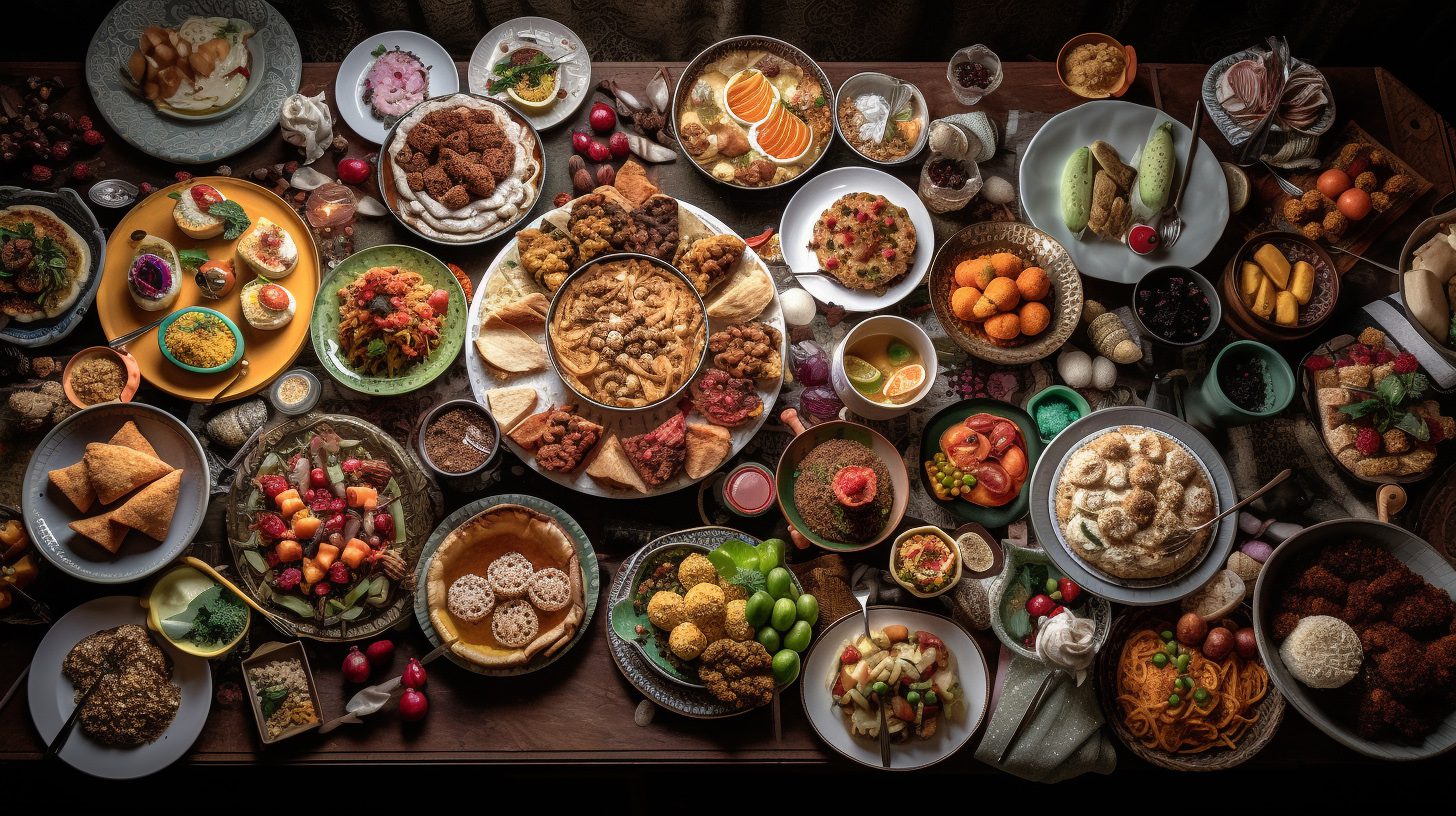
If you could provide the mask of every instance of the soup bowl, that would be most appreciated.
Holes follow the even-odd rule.
[[[938,368],[938,359],[933,343],[925,331],[911,321],[895,316],[881,315],[867,319],[850,330],[833,354],[831,365],[831,384],[848,409],[860,417],[873,420],[887,420],[907,413],[924,399],[932,389]],[[919,357],[924,370],[923,380],[908,399],[899,403],[878,400],[856,387],[850,380],[845,368],[845,357],[859,341],[877,335],[888,335],[908,345]]]

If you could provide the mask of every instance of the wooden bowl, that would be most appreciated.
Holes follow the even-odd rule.
[[[1117,98],[1123,96],[1130,87],[1135,78],[1137,69],[1137,56],[1133,47],[1124,45],[1110,35],[1094,32],[1090,32],[1074,36],[1063,46],[1058,55],[1056,64],[1058,80],[1067,90],[1084,98],[1095,99],[1112,97]],[[1066,59],[1073,50],[1082,44],[1105,43],[1123,51],[1127,60],[1123,83],[1106,95],[1088,95],[1073,89],[1066,81],[1065,72]]]
[[[1219,282],[1219,288],[1225,307],[1225,317],[1231,329],[1241,337],[1268,343],[1301,339],[1310,335],[1322,327],[1334,312],[1340,293],[1340,277],[1336,266],[1326,250],[1318,243],[1292,232],[1273,230],[1253,235],[1229,258]],[[1265,243],[1273,244],[1292,264],[1298,261],[1308,262],[1315,270],[1314,288],[1309,302],[1299,308],[1297,326],[1285,326],[1258,315],[1244,301],[1240,292],[1240,270],[1244,262],[1253,262],[1254,252]]]
[[[125,373],[125,380],[117,401],[125,403],[131,401],[139,387],[141,376],[139,367],[134,357],[129,352],[113,349],[108,346],[94,346],[82,350],[71,356],[63,370],[62,377],[62,387],[69,401],[78,408],[86,408],[90,405],[80,400],[73,390],[72,385],[73,368],[80,360],[93,355],[111,355],[121,364]]]
[[[1067,250],[1050,235],[1027,224],[1016,222],[981,222],[966,227],[941,245],[934,255],[929,276],[930,300],[936,316],[950,338],[973,357],[1004,365],[1023,365],[1040,360],[1056,352],[1071,338],[1081,319],[1083,293],[1080,273]],[[1039,336],[1019,338],[1015,341],[1000,341],[991,339],[978,324],[960,320],[951,313],[950,302],[956,266],[962,261],[997,252],[1010,252],[1029,265],[1039,266],[1046,272],[1051,284],[1051,294],[1046,302],[1052,313],[1051,323]]]

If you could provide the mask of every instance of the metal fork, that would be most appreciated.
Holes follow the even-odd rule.
[[[1293,198],[1298,198],[1302,197],[1305,191],[1301,188],[1281,175],[1277,169],[1261,158],[1259,162],[1274,179],[1278,187],[1287,195]]]
[[[861,579],[861,583],[857,583],[852,593],[861,607],[865,636],[873,642],[868,613],[868,601],[874,590],[872,584],[874,580],[870,571],[866,570]],[[877,699],[877,708],[879,716],[879,729],[878,733],[882,767],[891,768],[890,743],[885,707],[889,700]]]
[[[1192,528],[1182,528],[1171,533],[1164,541],[1164,554],[1173,555],[1185,548],[1192,542],[1198,532],[1209,527],[1252,502],[1291,476],[1293,470],[1286,468],[1263,486],[1242,500],[1234,504],[1209,520]]]
[[[1183,165],[1182,174],[1176,194],[1171,207],[1171,217],[1163,221],[1159,226],[1159,236],[1164,247],[1170,247],[1175,244],[1181,235],[1184,224],[1180,214],[1180,206],[1192,173],[1192,164],[1200,141],[1199,132],[1203,119],[1204,109],[1201,98],[1195,103],[1195,110],[1190,128],[1191,132],[1191,141]]]

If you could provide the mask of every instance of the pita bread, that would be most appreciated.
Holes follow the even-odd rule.
[[[705,301],[707,314],[714,319],[735,323],[747,322],[761,314],[774,298],[776,291],[773,281],[759,263],[746,255],[726,280]]]
[[[477,349],[486,363],[492,367],[509,375],[528,373],[545,369],[548,360],[544,345],[520,329],[496,315],[491,313],[482,324],[475,340]]]
[[[66,266],[60,277],[62,282],[36,301],[30,296],[18,295],[24,301],[35,305],[30,308],[13,308],[9,302],[0,307],[0,312],[21,323],[26,323],[58,317],[70,309],[79,298],[92,272],[90,248],[77,231],[60,219],[50,210],[41,206],[17,204],[0,211],[0,227],[16,230],[26,223],[33,225],[36,238],[51,238],[61,251]]]
[[[124,541],[127,531],[126,527],[112,523],[112,512],[83,519],[69,523],[69,527],[75,532],[84,537],[91,540],[111,553],[116,554]]]
[[[49,471],[48,476],[51,483],[67,497],[79,512],[86,513],[97,498],[88,478],[84,461],[79,461],[65,468]]]
[[[102,504],[110,504],[130,492],[171,472],[174,468],[155,457],[118,445],[92,443],[87,445],[84,461],[91,486]]]
[[[725,428],[716,425],[691,423],[686,426],[686,457],[685,470],[690,479],[699,480],[711,473],[728,457],[732,449],[731,433]]]
[[[487,407],[501,429],[507,433],[533,411],[538,399],[538,394],[535,388],[523,386],[492,389],[485,392]]]
[[[518,505],[501,505],[477,514],[447,536],[431,559],[427,572],[426,597],[432,623],[456,655],[475,664],[491,668],[522,666],[539,655],[552,655],[569,644],[584,618],[584,594],[581,569],[574,542],[552,518]],[[472,625],[457,620],[448,610],[448,586],[464,573],[479,573],[494,559],[508,551],[520,552],[538,569],[553,567],[561,569],[569,576],[572,604],[561,610],[550,612],[537,611],[543,630],[525,647],[514,649],[501,646],[489,633],[490,619]]]
[[[112,522],[138,531],[158,541],[165,540],[177,507],[184,470],[177,469],[146,486],[111,513]]]
[[[129,448],[153,457],[160,459],[159,455],[141,432],[134,421],[128,420],[107,443]]]
[[[624,195],[617,188],[609,186],[599,186],[592,191],[592,193],[599,194],[609,201],[617,204],[626,211],[634,210],[636,205]],[[572,202],[573,207],[575,202]]]
[[[645,494],[648,489],[626,452],[619,438],[614,434],[607,436],[598,447],[596,455],[586,469],[587,475],[606,487],[621,489],[628,489]]]
[[[640,206],[648,199],[654,195],[660,193],[660,188],[651,182],[644,167],[634,159],[629,159],[616,173],[615,186],[617,190],[635,206]]]
[[[550,301],[541,292],[531,292],[516,300],[501,306],[493,311],[487,318],[496,317],[514,326],[523,332],[530,333],[544,329]]]

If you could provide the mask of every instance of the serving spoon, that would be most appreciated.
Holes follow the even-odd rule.
[[[865,636],[873,642],[868,615],[868,601],[873,591],[873,580],[869,570],[865,570],[860,580],[853,589],[853,594],[861,609]],[[879,717],[879,726],[878,735],[882,768],[891,768],[890,741],[885,710],[886,700],[877,699],[877,709]]]

